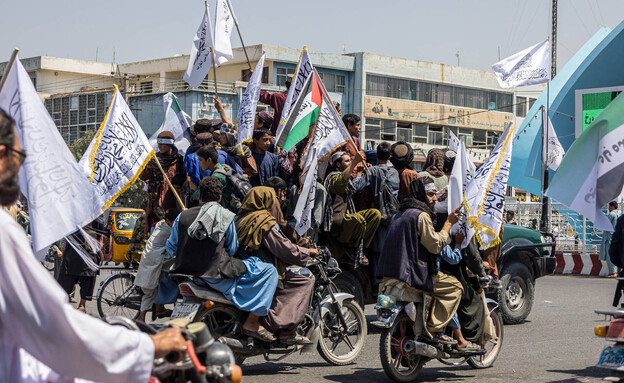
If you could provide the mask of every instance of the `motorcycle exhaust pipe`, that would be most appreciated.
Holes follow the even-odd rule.
[[[218,340],[222,343],[223,343],[229,347],[233,350],[240,351],[249,351],[247,346],[247,342],[236,339],[226,337],[222,337]]]
[[[412,340],[408,340],[404,345],[404,351],[411,354],[415,354],[429,358],[434,359],[441,359],[451,357],[447,353],[442,351],[435,347],[425,343]]]

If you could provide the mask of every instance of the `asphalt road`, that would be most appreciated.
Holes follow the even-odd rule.
[[[589,382],[600,381],[607,374],[594,366],[606,341],[593,335],[593,328],[601,318],[592,311],[599,308],[610,308],[616,282],[610,279],[574,276],[549,276],[537,280],[535,300],[531,313],[524,324],[504,327],[504,342],[500,355],[492,368],[476,371],[467,366],[445,366],[436,361],[427,363],[419,376],[419,381],[430,382],[446,381],[469,382],[517,382]],[[385,382],[390,381],[384,374],[379,357],[379,330],[369,325],[368,335],[364,349],[354,364],[341,367],[330,366],[318,355],[292,355],[280,362],[267,362],[261,357],[248,358],[243,366],[244,382],[359,382]],[[368,305],[365,312],[369,322],[375,318],[373,306]],[[97,315],[94,301],[87,304],[88,312]],[[107,276],[109,272],[104,270],[99,280]]]

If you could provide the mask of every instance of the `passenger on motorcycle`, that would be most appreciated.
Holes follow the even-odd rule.
[[[304,267],[310,257],[318,254],[317,249],[310,249],[293,244],[280,230],[276,220],[271,211],[276,200],[276,195],[273,189],[265,186],[259,186],[251,189],[243,201],[236,220],[236,230],[241,246],[237,255],[243,259],[247,257],[256,256],[266,262],[273,262],[278,269],[280,280],[280,287],[276,290],[272,305],[266,317],[261,318],[262,324],[274,333],[257,338],[267,341],[275,340],[273,334],[278,335],[280,342],[284,344],[304,344],[309,343],[308,339],[296,333],[297,326],[303,321],[313,289],[314,281],[307,276],[301,275],[284,267],[285,264],[294,265]]]
[[[377,278],[394,278],[407,283],[410,287],[431,293],[434,299],[427,325],[428,330],[439,342],[454,343],[452,339],[443,334],[443,330],[453,317],[458,307],[463,289],[457,278],[438,271],[437,256],[450,242],[450,229],[458,220],[459,208],[448,216],[440,232],[435,232],[434,228],[436,216],[433,211],[437,190],[431,177],[425,176],[412,181],[410,188],[410,195],[401,202],[400,209],[391,222],[376,272]]]
[[[235,215],[220,205],[223,186],[217,178],[207,177],[199,182],[199,198],[202,205],[183,211],[174,222],[166,245],[168,253],[176,255],[175,267],[172,273],[186,274],[195,276],[212,288],[219,291],[237,307],[241,310],[249,312],[249,316],[243,326],[243,330],[254,336],[265,337],[268,332],[259,322],[259,318],[268,314],[278,281],[276,269],[273,265],[263,262],[258,257],[249,257],[243,260],[233,257],[239,246],[234,220]]]

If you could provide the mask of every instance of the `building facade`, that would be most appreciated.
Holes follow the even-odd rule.
[[[535,86],[512,90],[500,89],[492,72],[367,53],[334,54],[310,52],[311,60],[333,100],[341,104],[342,114],[355,113],[362,117],[361,141],[364,149],[374,149],[379,142],[403,140],[412,144],[416,153],[416,162],[423,163],[428,149],[447,146],[449,132],[464,138],[475,162],[483,162],[507,124],[512,121],[518,126],[543,87]],[[103,120],[114,90],[118,86],[148,136],[157,130],[164,119],[162,95],[172,91],[177,97],[181,107],[193,120],[219,118],[214,105],[215,89],[229,117],[235,120],[235,115],[251,72],[243,48],[235,48],[233,59],[217,69],[216,90],[212,69],[198,89],[192,89],[182,79],[190,57],[186,55],[121,64],[110,64],[41,56],[22,60],[37,90],[65,140],[70,144],[89,130],[95,130]],[[264,51],[266,55],[262,78],[262,89],[271,92],[285,92],[286,75],[294,73],[301,50],[263,45],[246,47],[251,66],[255,66]],[[267,105],[258,104],[260,109],[270,109]]]

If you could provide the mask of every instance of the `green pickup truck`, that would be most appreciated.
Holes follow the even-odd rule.
[[[505,324],[515,324],[523,322],[530,313],[534,298],[534,285],[537,278],[554,273],[556,263],[554,255],[556,244],[554,236],[548,233],[541,233],[532,229],[511,224],[505,224],[501,254],[498,264],[499,276],[502,283],[502,289],[489,289],[485,294],[499,303]],[[351,260],[342,257],[339,261],[343,272],[335,278],[334,282],[339,290],[352,294],[362,308],[364,304],[376,302],[377,286],[374,282],[374,271],[371,266],[362,266],[356,267]]]
[[[503,236],[503,243],[500,259],[498,263],[499,275],[503,288],[486,291],[487,295],[499,302],[505,324],[515,324],[523,322],[530,313],[534,298],[534,285],[536,279],[545,275],[552,274],[556,266],[555,255],[556,240],[551,233],[541,233],[532,229],[511,224],[505,224]]]

